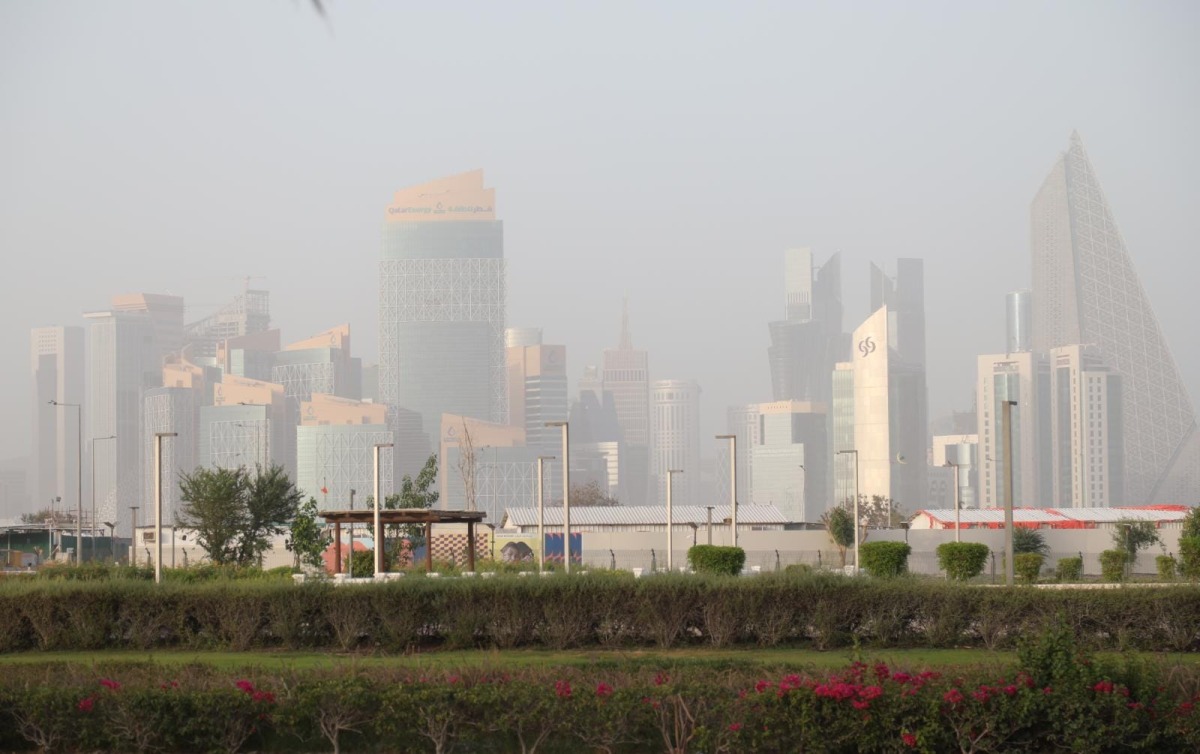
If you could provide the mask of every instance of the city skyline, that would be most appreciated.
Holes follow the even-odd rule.
[[[610,121],[604,135],[570,119],[586,102],[568,95],[542,137],[565,164],[546,159],[516,134],[508,108],[539,110],[509,75],[550,54],[549,46],[497,59],[497,102],[458,65],[441,71],[463,100],[432,112],[431,123],[469,122],[475,106],[497,127],[438,136],[421,125],[363,126],[364,151],[331,137],[350,125],[327,107],[293,137],[233,139],[233,130],[216,128],[228,157],[192,139],[210,169],[174,140],[147,140],[141,127],[124,136],[110,115],[88,134],[69,117],[54,117],[65,163],[58,163],[35,125],[67,109],[71,98],[33,98],[33,86],[60,81],[51,57],[87,28],[110,45],[124,16],[78,6],[77,18],[52,20],[44,11],[0,10],[21,33],[3,54],[8,69],[29,72],[0,81],[17,117],[0,131],[13,178],[1,182],[0,245],[30,258],[66,258],[85,227],[97,253],[81,256],[54,277],[39,272],[5,299],[0,345],[26,352],[33,326],[86,326],[80,313],[107,307],[113,294],[148,290],[183,296],[189,323],[217,310],[247,278],[272,293],[273,322],[290,342],[348,320],[355,329],[355,352],[367,365],[379,361],[374,269],[378,259],[378,210],[398,188],[477,167],[501,190],[508,272],[508,322],[544,328],[546,342],[566,344],[571,396],[584,369],[611,346],[621,298],[628,294],[639,346],[650,353],[651,379],[693,379],[703,388],[702,438],[723,430],[727,408],[771,399],[767,323],[781,319],[781,251],[802,246],[840,257],[847,331],[868,316],[867,280],[871,261],[907,256],[925,259],[930,419],[971,407],[976,355],[1004,349],[1003,295],[1029,286],[1028,203],[1071,129],[1082,131],[1191,399],[1200,394],[1200,354],[1189,336],[1186,282],[1195,268],[1187,209],[1197,203],[1195,149],[1177,149],[1200,118],[1187,93],[1200,66],[1180,65],[1180,42],[1195,25],[1195,10],[1102,15],[1090,39],[1061,41],[1070,13],[1059,8],[1039,19],[1045,29],[1027,31],[1031,57],[1072,47],[1060,69],[1028,63],[1048,80],[1036,85],[1023,68],[1009,80],[985,80],[1001,102],[1026,85],[1031,109],[986,125],[965,114],[965,102],[940,111],[952,117],[915,119],[928,138],[874,108],[891,101],[879,87],[864,83],[873,104],[838,117],[816,117],[783,140],[782,111],[763,95],[804,80],[803,67],[759,52],[758,69],[773,72],[753,82],[746,98],[720,88],[721,99],[751,119],[718,116],[711,127],[684,117],[701,100],[693,87],[656,111],[676,143]],[[240,65],[253,81],[279,75],[278,95],[252,112],[265,124],[317,96],[347,88],[345,104],[360,115],[367,99],[349,85],[354,75],[388,54],[365,38],[366,16],[339,4],[329,12],[333,36],[310,14],[251,9],[247,20],[264,44],[301,57],[308,92],[279,65],[240,55],[215,74],[232,88],[228,97],[202,85],[197,101],[252,102],[230,77]],[[185,86],[200,75],[186,59],[198,51],[176,38],[189,23],[220,37],[227,11],[179,16],[143,5],[146,21],[163,29],[148,45],[180,49],[163,64]],[[0,447],[0,459],[25,454],[31,418],[27,370],[5,369],[2,414],[16,420]],[[922,60],[900,59],[898,68],[919,92],[950,90],[1005,58],[988,43],[961,79]],[[631,52],[653,82],[687,81],[709,72],[698,49],[675,62],[649,59],[651,45],[637,43]],[[119,92],[154,91],[153,81],[136,72],[142,57],[113,53],[96,64]],[[1091,83],[1070,89],[1086,65],[1137,105],[1119,119],[1088,103],[1107,101]],[[607,93],[596,103],[654,107],[625,68],[611,73],[631,94]],[[1131,25],[1167,41],[1102,60]],[[165,103],[135,98],[135,112],[163,118],[185,139],[194,131],[174,119],[170,94]],[[132,182],[99,188],[118,154],[142,155],[127,167],[154,195]],[[694,42],[729,19],[700,11],[679,33]],[[863,41],[843,43],[877,57],[902,49],[868,28]],[[51,187],[86,185],[69,221],[55,222],[62,195]],[[1133,58],[1145,79],[1168,83],[1136,93],[1120,72]],[[730,153],[718,136],[733,124],[759,137]],[[993,19],[1001,32],[1016,33],[1029,17],[1011,9]],[[595,88],[594,70],[570,57],[563,67]],[[835,100],[819,81],[810,96],[828,114]],[[810,11],[835,28],[852,28],[838,11]],[[643,18],[647,30],[667,27],[667,15],[657,10]],[[343,62],[325,59],[358,43],[366,49]],[[965,39],[940,40],[942,55],[963,51]],[[433,90],[416,84],[411,99],[438,103]],[[85,146],[109,143],[88,160],[77,159]],[[405,106],[380,103],[380,114],[402,115]],[[451,21],[431,11],[426,20],[445,30]],[[639,146],[623,158],[606,144]],[[957,10],[957,22],[980,22],[969,10]],[[704,440],[701,455],[714,458],[719,450]],[[29,46],[29,39],[49,42],[46,52]],[[985,102],[980,119],[998,111]]]

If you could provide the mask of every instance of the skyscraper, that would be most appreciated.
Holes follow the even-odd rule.
[[[493,189],[484,187],[483,172],[478,170],[400,190],[385,213],[380,266],[380,390],[383,401],[391,407],[413,410],[421,414],[425,431],[437,433],[443,413],[499,422],[507,421],[504,342],[505,312],[505,269],[502,222],[496,219]]]
[[[365,504],[367,497],[374,495],[374,445],[393,443],[393,434],[386,426],[387,406],[317,393],[302,403],[301,424],[297,429],[297,486],[305,496],[315,497],[321,507],[342,508],[349,505],[351,489],[356,491],[359,503]],[[380,483],[383,490],[390,491],[396,488],[392,481],[393,464],[385,462],[392,450],[381,449]]]
[[[811,249],[788,249],[784,256],[785,280],[785,319],[768,323],[771,342],[768,353],[774,401],[795,400],[829,403],[830,395],[830,379],[834,364],[847,357],[847,340],[842,331],[842,316],[840,258],[836,253],[819,268],[815,268]]]
[[[74,499],[79,482],[79,438],[77,434],[77,423],[80,418],[74,409],[60,409],[49,402],[83,405],[84,350],[82,329],[77,327],[38,327],[31,331],[31,365],[33,400],[32,477],[30,483],[35,508],[39,509],[47,505],[50,498]]]
[[[1200,438],[1193,406],[1105,198],[1077,133],[1072,133],[1068,148],[1051,170],[1031,205],[1031,240],[1033,283],[1033,349],[1044,353],[1061,346],[1093,343],[1102,359],[1121,375],[1125,470],[1125,504],[1142,504],[1191,501],[1200,485]]]
[[[752,502],[757,505],[776,505],[789,521],[818,522],[827,509],[828,498],[826,488],[827,459],[826,412],[824,405],[795,401],[780,401],[758,405],[756,411],[759,423],[758,440],[751,447],[751,465],[754,470]]]
[[[1007,340],[1006,353],[1016,353],[1030,351],[1032,347],[1032,294],[1029,290],[1011,291],[1006,296],[1006,330]]]
[[[657,485],[659,505],[665,505],[668,470],[677,469],[684,473],[675,476],[672,489],[673,503],[681,505],[700,505],[701,475],[699,431],[699,406],[700,386],[693,380],[658,380],[653,383],[652,396],[652,439],[651,466]]]
[[[1014,401],[1018,404],[1011,409],[1013,456],[1013,502],[1016,507],[1046,507],[1051,505],[1049,410],[1050,389],[1049,372],[1044,356],[1030,352],[984,355],[978,357],[976,405],[979,447],[981,506],[986,507],[1004,506],[1008,471],[1003,421],[1003,401]]]
[[[1123,503],[1124,465],[1122,415],[1122,388],[1120,375],[1107,367],[1087,347],[1076,345],[1052,349],[1050,356],[1050,387],[1051,445],[1055,484],[1053,491],[1055,507],[1105,507]]]
[[[508,379],[510,424],[525,428],[527,444],[545,454],[552,454],[558,446],[561,430],[556,427],[546,427],[547,422],[567,421],[569,413],[566,368],[566,347],[561,345],[539,345],[513,345],[506,349]]]
[[[647,351],[633,348],[629,324],[627,303],[623,310],[619,347],[604,350],[601,378],[603,391],[612,395],[624,445],[625,457],[622,467],[627,479],[623,485],[628,499],[622,500],[625,505],[646,505],[649,493],[650,471],[650,446],[652,430],[650,418],[650,387]]]

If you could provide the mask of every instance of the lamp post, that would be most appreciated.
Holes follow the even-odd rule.
[[[853,504],[854,532],[854,560],[855,576],[859,573],[860,564],[859,553],[860,540],[859,489],[859,472],[858,451],[854,449],[836,451],[838,455],[851,454],[854,456],[855,469],[855,483]]]
[[[672,506],[673,486],[673,476],[684,472],[680,469],[668,469],[667,488],[666,522],[667,536],[667,572],[673,572],[673,510]]]
[[[116,522],[106,522],[108,521],[102,523],[110,529],[110,561],[115,561],[115,547],[114,542]]]
[[[805,489],[806,471],[804,464],[798,464],[798,467],[801,473],[800,476],[799,497],[800,501],[800,511],[804,516],[807,521],[806,508],[807,497]]]
[[[136,567],[136,538],[137,520],[136,515],[140,506],[130,506],[131,514],[131,532],[130,555],[130,564]]]
[[[51,399],[48,404],[58,407],[68,407],[76,409],[77,421],[77,460],[78,464],[77,475],[78,488],[76,534],[76,548],[75,559],[76,565],[80,565],[80,560],[82,548],[81,544],[82,532],[82,433],[81,412],[81,404],[62,403]]]
[[[730,466],[731,470],[730,479],[731,525],[732,546],[737,548],[738,540],[737,517],[737,473],[736,454],[737,440],[736,435],[730,434],[726,435],[716,435],[717,440],[728,440],[730,444]]]
[[[546,422],[545,427],[562,427],[562,433],[563,500],[564,572],[570,573],[571,554],[570,539],[569,473],[569,423],[565,421],[558,422]]]
[[[162,440],[166,437],[176,437],[178,433],[172,432],[154,432],[155,444],[154,453],[155,473],[154,477],[155,485],[155,542],[156,546],[155,561],[155,584],[162,584],[162,560],[163,554],[162,539]]]
[[[91,483],[92,500],[91,519],[91,523],[93,531],[92,546],[92,559],[94,560],[96,556],[95,537],[96,511],[95,476],[96,463],[95,454],[95,444],[97,441],[112,440],[117,438],[114,434],[106,437],[94,438],[91,439],[91,454],[92,458]]]
[[[953,467],[953,487],[955,520],[955,542],[960,542],[960,503],[959,480],[959,464],[947,461],[944,466]]]
[[[374,528],[374,571],[377,576],[383,573],[383,550],[381,516],[381,503],[382,493],[380,477],[380,452],[382,448],[392,448],[394,443],[375,443],[374,448],[374,457],[373,461],[374,471],[374,518],[373,522]],[[425,547],[432,548],[432,542],[427,542]],[[354,555],[351,551],[351,561]]]
[[[553,460],[555,456],[538,456],[537,461],[537,485],[536,483],[538,526],[538,569],[540,574],[544,569],[544,551],[545,547],[544,528],[544,494],[543,490],[544,470],[544,461]]]
[[[354,523],[350,522],[347,527],[349,531],[348,539],[349,541],[349,554],[347,562],[348,568],[348,574],[349,578],[353,578],[354,535]],[[354,498],[356,493],[356,489],[350,489],[350,510],[354,511]]]
[[[1011,421],[1012,417],[1012,407],[1017,405],[1017,401],[1005,400],[1002,404],[1002,415],[1004,426],[1005,458],[1006,474],[1005,501],[1005,552],[1006,556],[1005,569],[1006,585],[1011,587],[1014,583],[1013,522],[1013,465],[1013,449]]]

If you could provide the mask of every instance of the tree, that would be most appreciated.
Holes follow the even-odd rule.
[[[1035,553],[1044,557],[1050,552],[1041,530],[1022,527],[1013,527],[1013,549],[1014,555],[1018,554]]]
[[[431,454],[415,479],[410,475],[405,474],[402,480],[400,493],[387,496],[384,501],[384,509],[431,509],[438,502],[440,494],[436,488],[438,472],[438,458],[436,454]],[[407,525],[391,525],[386,528],[392,541],[391,549],[385,544],[385,555],[394,551],[401,538],[408,540],[411,547],[416,547],[424,544],[424,527],[418,523]],[[373,497],[368,497],[368,506],[373,505]]]
[[[462,436],[459,442],[459,451],[458,468],[464,484],[464,492],[468,511],[476,511],[476,455],[472,439],[465,418],[462,423]]]
[[[1137,556],[1137,552],[1161,541],[1157,530],[1153,522],[1123,519],[1116,522],[1116,527],[1112,533],[1112,539],[1116,548],[1125,551],[1128,556],[1128,562],[1131,566]]]
[[[609,496],[601,487],[598,481],[590,480],[582,485],[572,485],[570,489],[570,502],[573,507],[611,507],[620,505],[619,501]],[[554,502],[561,506],[562,501],[560,497]]]
[[[854,525],[852,513],[844,507],[839,506],[828,511],[821,517],[833,544],[838,548],[842,567],[846,564],[846,550],[854,544]]]
[[[182,472],[180,482],[181,506],[177,517],[179,524],[194,530],[197,542],[215,564],[221,565],[236,562],[239,551],[239,538],[245,527],[247,516],[244,503],[245,491],[248,483],[244,469],[199,468],[191,473]]]
[[[290,537],[287,542],[287,548],[295,554],[295,567],[308,566],[316,568],[321,567],[323,555],[332,539],[331,535],[325,532],[317,520],[317,502],[313,496],[300,506],[290,526]]]
[[[215,469],[199,468],[190,474],[182,473],[180,484],[182,505],[178,515],[178,524],[196,530],[197,542],[215,564],[249,565],[258,561],[270,545],[270,537],[284,533],[287,524],[295,517],[301,496],[281,466],[273,465],[265,470],[258,466],[252,478],[244,467],[236,469]]]

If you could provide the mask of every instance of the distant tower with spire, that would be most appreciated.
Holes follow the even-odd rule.
[[[604,391],[612,395],[624,447],[623,474],[629,483],[624,485],[627,498],[621,502],[628,505],[645,505],[649,490],[649,463],[650,425],[649,402],[650,387],[647,351],[634,348],[629,323],[628,300],[624,299],[623,306],[619,347],[604,350],[601,378]]]

